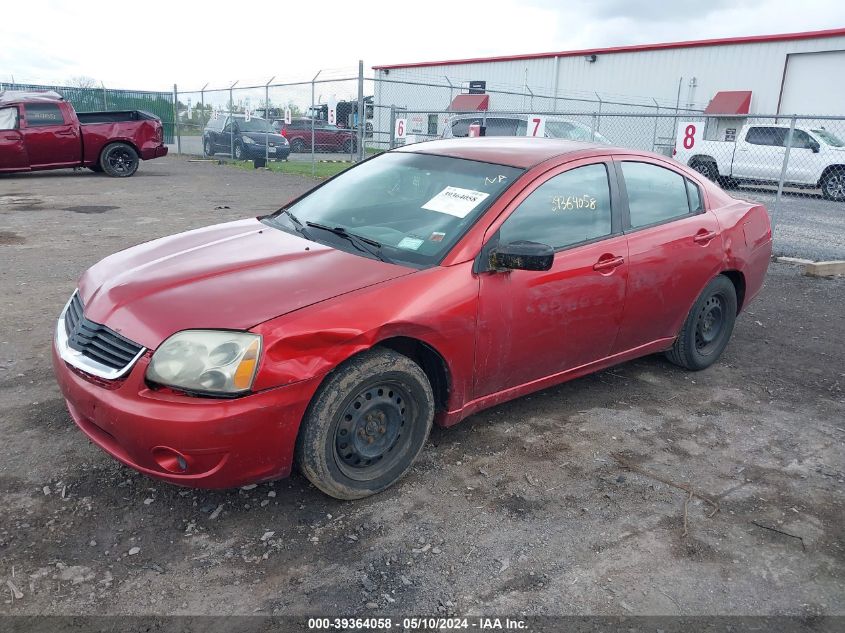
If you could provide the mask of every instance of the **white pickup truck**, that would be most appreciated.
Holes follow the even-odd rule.
[[[715,141],[702,139],[704,123],[693,123],[680,126],[674,154],[674,158],[696,170],[711,180],[724,182],[739,181],[762,183],[777,183],[780,178],[790,125],[762,124],[747,124],[736,135],[736,141]],[[826,129],[795,126],[784,183],[788,186],[820,188],[824,198],[845,202],[845,143]]]

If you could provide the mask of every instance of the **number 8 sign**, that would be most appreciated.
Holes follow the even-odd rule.
[[[696,122],[679,122],[676,138],[676,151],[681,149],[688,151],[693,150],[701,136],[701,129],[704,123]]]

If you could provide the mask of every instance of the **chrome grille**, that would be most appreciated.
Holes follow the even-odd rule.
[[[97,376],[110,379],[118,377],[125,373],[146,349],[100,323],[96,323],[84,317],[84,307],[78,293],[74,293],[67,305],[60,320],[58,338],[59,348],[63,358],[69,363],[82,370]]]

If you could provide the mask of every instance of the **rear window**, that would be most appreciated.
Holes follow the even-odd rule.
[[[692,198],[687,189],[689,182],[681,175],[668,169],[647,163],[624,161],[621,166],[627,191],[631,227],[636,228],[656,224],[689,215]],[[699,198],[698,205],[702,204]]]
[[[0,130],[13,130],[18,129],[18,112],[17,107],[10,107],[0,108]]]
[[[746,137],[746,142],[752,144],[772,146],[784,146],[786,134],[788,130],[784,128],[770,127],[753,127],[748,130]]]
[[[58,104],[50,103],[25,104],[26,120],[27,127],[34,127],[60,125],[64,124],[63,116],[60,108]]]

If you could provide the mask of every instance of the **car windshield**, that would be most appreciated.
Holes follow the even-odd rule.
[[[389,261],[419,267],[436,265],[474,222],[523,171],[517,168],[463,159],[406,152],[389,152],[366,161],[344,172],[265,220],[275,228],[302,233],[310,239],[368,257],[380,256]],[[337,233],[344,231],[371,241],[365,246]],[[307,223],[338,229],[334,233]]]
[[[843,147],[845,143],[829,131],[824,129],[813,129],[812,132],[821,139],[827,144],[834,147]]]
[[[239,130],[243,132],[273,132],[273,131],[269,123],[266,119],[252,118],[248,122],[243,118],[234,120]]]

